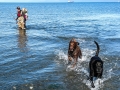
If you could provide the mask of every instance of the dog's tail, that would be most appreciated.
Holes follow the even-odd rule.
[[[96,56],[98,56],[100,48],[97,42],[95,40],[94,43],[95,43],[97,47]]]

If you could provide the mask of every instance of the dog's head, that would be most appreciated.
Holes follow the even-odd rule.
[[[97,62],[96,65],[96,71],[99,75],[102,71],[104,69],[102,68],[103,64],[101,62]]]
[[[101,62],[97,62],[96,65],[96,69],[97,77],[101,77],[102,75],[103,67],[103,63]]]
[[[69,45],[69,49],[70,51],[74,51],[79,43],[77,42],[76,41],[74,38],[70,41]]]

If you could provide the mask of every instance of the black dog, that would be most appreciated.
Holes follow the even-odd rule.
[[[91,86],[94,88],[95,87],[93,81],[93,77],[101,78],[102,77],[103,69],[103,62],[100,57],[98,57],[99,52],[100,48],[97,42],[95,41],[94,41],[97,47],[96,55],[92,57],[89,63],[89,70],[90,68],[89,78],[91,82]]]

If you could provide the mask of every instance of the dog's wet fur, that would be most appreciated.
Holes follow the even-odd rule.
[[[89,68],[90,70],[88,79],[92,82],[91,83],[92,88],[95,88],[93,81],[94,76],[95,77],[100,78],[102,78],[103,70],[103,62],[99,56],[98,56],[100,48],[97,42],[95,41],[94,41],[97,47],[96,55],[92,57],[89,63]]]
[[[82,58],[82,55],[81,50],[79,46],[79,44],[74,38],[69,42],[68,55],[68,62],[71,63],[72,59],[74,60],[73,67],[77,64],[78,59],[79,58],[77,57]]]

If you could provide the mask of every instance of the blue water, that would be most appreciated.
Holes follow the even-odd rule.
[[[120,43],[119,45],[120,39],[120,3],[0,3],[0,90],[120,90],[120,57],[119,55],[120,51]],[[94,40],[98,42],[100,46],[100,53],[99,55],[104,62],[104,67],[103,78],[100,80],[95,80],[95,89],[91,88],[90,83],[87,79],[88,71],[88,64],[91,57],[95,54],[96,48],[95,43],[94,45]],[[81,49],[83,54],[83,58],[78,60],[78,64],[76,68],[72,70],[68,68],[66,64],[67,62],[67,53],[69,42],[74,37],[80,44]],[[17,25],[15,20],[16,16],[16,6],[24,7],[28,9],[28,13],[27,28],[26,30],[21,30],[17,28]]]

